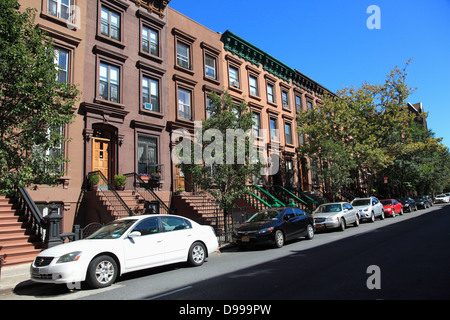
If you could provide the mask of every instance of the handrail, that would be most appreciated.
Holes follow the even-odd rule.
[[[290,197],[292,197],[296,200],[302,203],[303,205],[307,205],[307,202],[306,202],[294,194],[284,187],[279,185],[275,185],[274,187],[283,190],[283,192],[287,193]]]
[[[259,186],[254,184],[255,185],[251,185],[251,187],[255,188],[274,201],[274,203],[282,207],[283,207],[287,206],[281,201],[268,192],[264,189]]]
[[[139,175],[134,172],[132,173],[128,173],[123,175],[127,177],[133,177],[133,182],[132,186],[133,190],[139,193],[142,198],[148,201],[148,200],[145,195],[144,195],[138,190],[138,186],[144,189],[152,199],[151,201],[155,201],[158,202],[160,210],[162,208],[165,213],[167,214],[171,213],[171,211],[167,205],[165,203],[148,185]]]
[[[108,194],[103,191],[105,191],[102,187],[98,188],[98,191],[100,191],[112,207],[119,217],[125,216],[123,215],[123,211],[124,212],[130,216],[134,215],[132,211],[126,204],[109,181],[104,175],[101,171],[94,171],[88,173],[88,178],[92,175],[98,174],[97,175],[99,176],[103,183],[105,183],[107,188],[106,190],[109,190],[112,194],[114,198],[115,199],[111,199],[111,198]]]
[[[22,197],[19,198],[19,204],[22,210],[23,208],[24,210],[24,206],[28,209],[32,216],[32,218],[37,224],[40,227],[44,229],[48,226],[47,222],[43,217],[40,211],[37,207],[35,203],[32,199],[25,187],[22,187],[18,189]],[[23,199],[24,203],[21,203],[21,199]]]

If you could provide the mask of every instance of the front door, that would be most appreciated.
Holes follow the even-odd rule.
[[[110,140],[103,138],[93,138],[92,163],[92,171],[101,171],[106,178],[109,179],[110,148]],[[101,180],[99,186],[102,182]]]

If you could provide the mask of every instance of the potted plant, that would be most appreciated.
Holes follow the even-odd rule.
[[[177,188],[175,193],[178,195],[184,194],[182,193],[186,190],[183,188]]]
[[[160,180],[161,176],[161,175],[160,171],[158,171],[151,173],[151,175],[150,176],[152,180]]]
[[[125,188],[126,180],[126,176],[119,174],[118,174],[114,176],[114,178],[116,185],[116,190],[123,191]]]
[[[100,178],[98,174],[93,174],[89,176],[88,180],[90,187],[92,191],[97,191],[98,187],[98,185]]]

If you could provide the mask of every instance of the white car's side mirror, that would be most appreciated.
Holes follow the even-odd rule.
[[[137,231],[133,231],[127,236],[130,238],[139,237],[141,236],[141,232]]]

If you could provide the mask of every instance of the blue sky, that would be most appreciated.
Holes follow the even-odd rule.
[[[300,71],[334,92],[348,86],[360,86],[364,81],[375,84],[384,82],[386,76],[395,66],[404,67],[409,58],[413,58],[412,64],[407,68],[408,75],[407,82],[409,86],[418,89],[410,96],[409,103],[423,102],[424,111],[429,112],[428,127],[439,137],[444,138],[443,143],[450,148],[450,99],[447,94],[450,90],[450,0],[387,0],[317,0],[313,1],[295,0],[274,1],[264,0],[172,0],[169,6],[214,31],[219,32],[229,30],[291,67]],[[368,30],[366,22],[371,15],[366,10],[371,5],[377,5],[381,11],[381,29]]]

